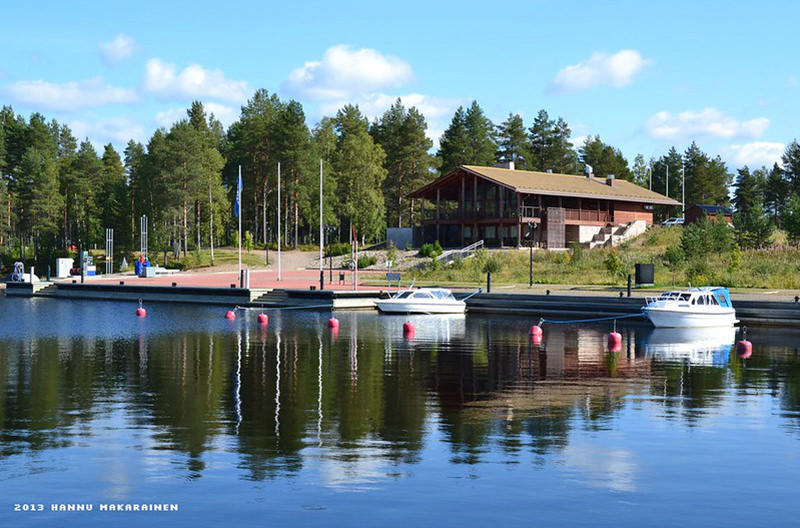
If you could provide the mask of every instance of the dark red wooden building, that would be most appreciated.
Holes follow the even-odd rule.
[[[517,170],[506,168],[474,166],[462,166],[410,194],[412,211],[418,206],[419,225],[414,228],[415,245],[438,240],[444,247],[463,247],[482,239],[487,247],[520,247],[528,245],[528,226],[531,221],[536,223],[533,236],[534,244],[540,247],[563,248],[572,241],[587,243],[604,228],[621,226],[638,220],[652,226],[654,205],[681,206],[680,202],[626,181],[616,179],[612,176],[601,178]]]

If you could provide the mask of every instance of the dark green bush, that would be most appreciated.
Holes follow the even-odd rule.
[[[364,256],[358,258],[357,264],[359,269],[366,268],[373,265],[377,263],[377,257],[373,256]]]
[[[442,254],[443,249],[438,240],[434,244],[427,243],[423,245],[420,250],[419,255],[426,258],[435,258]]]
[[[346,255],[351,252],[351,244],[343,242],[339,243],[330,244],[327,248],[327,254],[330,256],[335,256]]]

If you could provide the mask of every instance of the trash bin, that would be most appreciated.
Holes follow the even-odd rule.
[[[654,286],[654,264],[637,263],[635,266],[635,287],[648,286]]]

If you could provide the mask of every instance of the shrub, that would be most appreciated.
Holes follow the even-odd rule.
[[[574,265],[580,263],[583,259],[584,249],[581,243],[577,241],[571,241],[571,255],[569,263]]]
[[[373,265],[377,263],[377,257],[373,256],[364,256],[358,258],[357,263],[359,269],[366,268]]]
[[[606,269],[613,278],[616,279],[624,275],[625,267],[625,263],[620,254],[616,249],[612,249],[605,258],[604,263]]]
[[[439,256],[443,251],[443,250],[438,240],[433,244],[427,243],[422,246],[420,250],[419,255],[426,258],[435,258]]]
[[[395,265],[397,257],[397,250],[393,242],[389,241],[386,252],[386,260],[391,262]]]
[[[339,256],[349,254],[351,251],[351,245],[345,242],[341,242],[328,245],[328,256]]]
[[[685,254],[679,245],[674,245],[667,248],[667,249],[662,256],[662,260],[667,268],[672,272],[672,282],[674,287],[675,281],[675,275],[677,271],[679,271],[685,261]]]
[[[501,269],[501,265],[499,260],[496,256],[492,256],[487,259],[483,265],[482,270],[484,273],[488,273],[492,274],[496,273]]]

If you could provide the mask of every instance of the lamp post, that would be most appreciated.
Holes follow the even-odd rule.
[[[529,245],[529,288],[532,288],[533,282],[533,269],[532,262],[533,238],[534,230],[537,226],[536,222],[531,221],[527,222],[528,227]]]
[[[335,229],[335,226],[327,226],[328,234],[328,248],[329,270],[329,284],[333,285],[332,284],[333,279],[332,270],[332,259],[333,255],[332,254],[331,241],[332,235]]]

